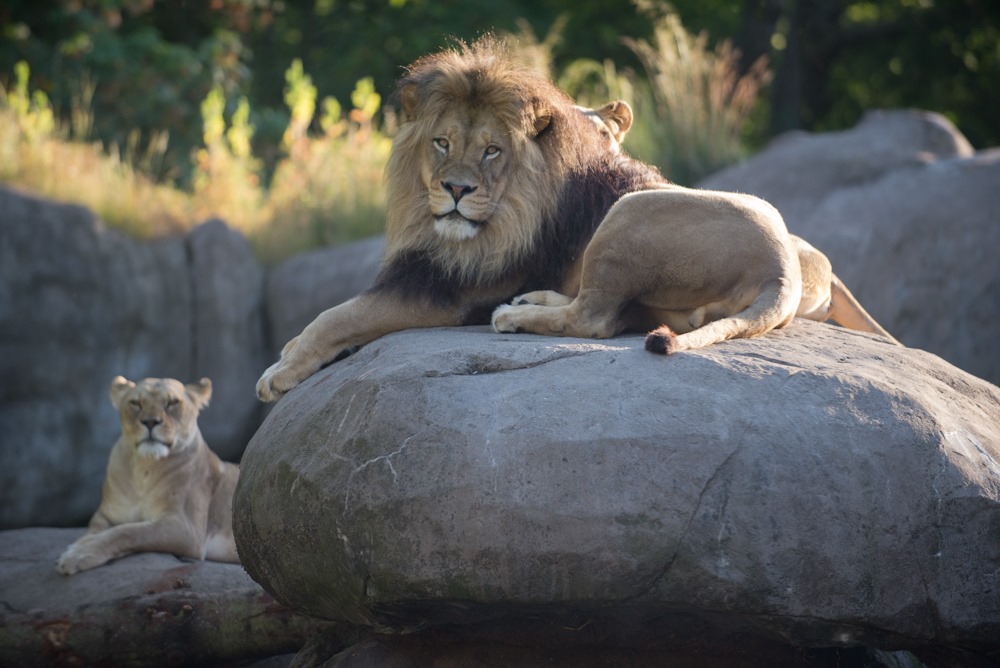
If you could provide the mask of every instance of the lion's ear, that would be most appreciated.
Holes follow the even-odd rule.
[[[549,110],[545,109],[540,110],[536,108],[532,123],[533,127],[533,132],[532,136],[536,137],[543,133],[549,126],[552,120],[552,114]]]
[[[185,388],[192,402],[199,411],[208,404],[212,394],[212,384],[209,378],[205,377],[194,383],[185,384]]]
[[[419,92],[417,84],[413,83],[407,83],[401,89],[399,95],[401,108],[405,119],[410,120],[415,119],[417,112],[417,108],[419,105]]]
[[[135,383],[119,375],[114,378],[111,382],[109,393],[112,405],[116,408],[120,408],[123,397],[127,391],[135,387]]]

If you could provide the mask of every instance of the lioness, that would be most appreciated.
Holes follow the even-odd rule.
[[[670,184],[655,168],[608,149],[607,137],[546,77],[513,61],[500,41],[488,37],[422,58],[411,65],[396,89],[403,117],[387,166],[387,225],[385,262],[374,286],[363,294],[320,315],[284,347],[279,360],[265,371],[257,385],[259,399],[273,401],[331,361],[386,333],[414,327],[446,326],[492,322],[497,331],[522,331],[566,336],[609,337],[627,329],[651,332],[645,342],[649,350],[668,353],[707,345],[729,338],[755,336],[790,323],[799,307],[802,283],[797,253],[778,212],[761,199],[739,194],[693,190]]]
[[[829,259],[820,251],[798,236],[790,234],[796,249],[801,269],[802,281],[802,294],[796,316],[822,322],[831,320],[847,328],[881,335],[894,343],[899,344],[864,308],[833,271]],[[605,138],[609,151],[617,154],[634,120],[632,109],[624,100],[616,100],[595,109],[577,106],[579,110],[597,125]]]
[[[112,381],[110,389],[111,402],[119,410],[122,432],[111,452],[100,505],[90,521],[87,532],[67,549],[58,560],[57,569],[67,575],[94,568],[114,559],[137,552],[165,552],[184,557],[239,563],[232,529],[231,504],[239,470],[237,465],[223,462],[207,446],[197,424],[198,413],[210,400],[212,385],[208,378],[186,385],[174,379],[148,378],[136,383],[119,376]]]

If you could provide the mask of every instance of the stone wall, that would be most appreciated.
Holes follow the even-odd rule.
[[[236,462],[265,414],[254,396],[254,382],[286,342],[318,313],[362,291],[375,278],[383,245],[380,238],[299,255],[270,270],[258,264],[244,238],[218,220],[202,224],[186,235],[142,243],[107,228],[88,211],[0,188],[0,528],[82,525],[97,506],[107,455],[118,433],[117,418],[106,395],[112,377],[172,376],[188,382],[207,375],[215,385],[212,403],[199,419],[209,444],[225,459]],[[935,114],[899,111],[872,113],[849,131],[819,134],[793,133],[779,138],[755,157],[706,180],[702,186],[749,192],[765,197],[781,209],[789,228],[831,256],[835,270],[873,315],[905,344],[934,353],[969,373],[1000,384],[1000,349],[994,343],[1000,321],[1000,264],[993,255],[1000,243],[1000,150],[974,152],[954,126]]]

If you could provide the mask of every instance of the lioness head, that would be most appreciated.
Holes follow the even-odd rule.
[[[410,66],[397,88],[402,120],[386,170],[387,201],[386,262],[407,251],[426,252],[445,273],[471,282],[489,281],[509,271],[538,245],[542,222],[554,214],[568,174],[582,169],[590,161],[608,155],[607,124],[595,125],[573,105],[572,101],[543,75],[515,61],[500,40],[484,38],[474,43],[421,58]]]
[[[629,104],[623,100],[616,100],[608,103],[595,110],[587,107],[577,106],[576,109],[593,122],[604,139],[606,149],[613,153],[618,153],[626,135],[631,127],[633,120],[633,112]]]
[[[136,383],[119,376],[112,381],[110,389],[111,402],[119,411],[124,441],[130,447],[134,447],[140,455],[159,459],[193,444],[198,433],[197,418],[200,410],[208,404],[212,391],[211,381],[207,378],[186,385],[174,379],[147,378]]]

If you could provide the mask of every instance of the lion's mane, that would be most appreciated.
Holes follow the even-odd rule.
[[[397,87],[396,97],[403,102],[404,115],[386,169],[387,203],[386,256],[377,286],[448,301],[464,299],[477,289],[515,282],[514,291],[555,286],[577,255],[581,252],[610,206],[622,195],[663,179],[654,168],[608,151],[593,123],[575,107],[571,99],[541,74],[515,60],[500,39],[487,37],[421,58],[408,67]],[[506,128],[512,141],[513,154],[504,176],[509,181],[493,215],[474,238],[461,241],[443,240],[435,231],[422,174],[425,148],[432,141],[434,121],[447,110],[462,109],[469,118],[481,113],[491,114]],[[408,106],[417,111],[407,116]]]

